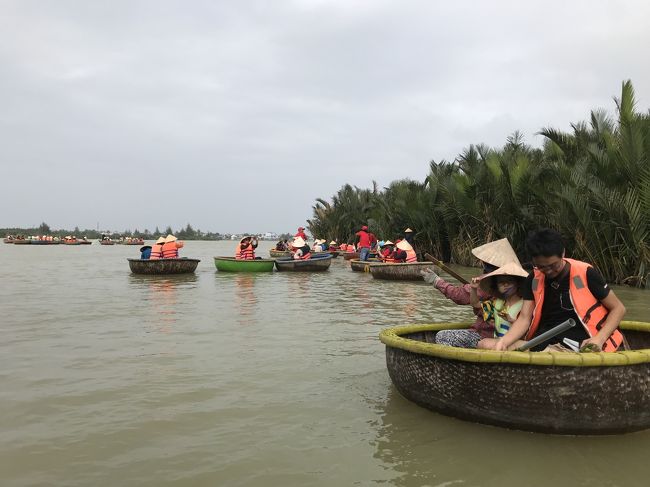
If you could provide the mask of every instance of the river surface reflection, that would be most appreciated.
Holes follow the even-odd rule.
[[[426,284],[374,281],[369,273],[353,273],[340,257],[326,273],[223,274],[215,271],[212,256],[232,254],[231,242],[188,242],[181,254],[202,259],[195,275],[166,277],[130,275],[126,258],[137,256],[137,246],[2,246],[0,252],[3,283],[0,300],[3,316],[0,348],[1,400],[0,474],[3,486],[62,485],[205,485],[262,486],[346,485],[644,485],[645,453],[650,444],[650,432],[615,437],[583,438],[536,435],[463,422],[427,411],[403,399],[394,389],[386,372],[384,348],[377,338],[380,329],[397,324],[471,320],[470,309],[456,306]],[[650,292],[615,288],[628,308],[628,319],[644,320],[650,310]],[[263,242],[261,254],[271,245]],[[459,271],[471,276],[472,268]]]

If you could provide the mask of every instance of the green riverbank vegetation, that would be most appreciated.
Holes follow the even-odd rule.
[[[609,282],[647,287],[650,272],[650,112],[637,111],[632,82],[623,82],[620,98],[614,98],[616,110],[613,116],[602,110],[592,111],[588,121],[572,124],[571,132],[563,132],[549,127],[539,130],[544,139],[542,148],[534,148],[525,143],[520,133],[513,133],[501,149],[472,144],[452,161],[430,162],[430,170],[424,181],[399,180],[380,190],[374,182],[372,189],[362,189],[346,184],[329,201],[319,198],[313,208],[313,217],[308,222],[310,233],[321,238],[347,241],[365,222],[379,238],[395,238],[409,226],[416,231],[416,245],[448,262],[474,266],[471,248],[506,236],[522,258],[526,259],[524,243],[528,231],[544,226],[557,229],[566,237],[567,255],[594,264]]]

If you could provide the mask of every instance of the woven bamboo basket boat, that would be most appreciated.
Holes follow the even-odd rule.
[[[99,241],[100,245],[115,245],[115,242],[111,240],[101,240]]]
[[[278,271],[301,272],[319,272],[328,270],[331,264],[332,259],[332,255],[326,255],[319,257],[314,257],[305,260],[283,259],[275,259],[275,265]]]
[[[12,238],[7,238],[9,237],[3,239],[3,240],[5,244],[12,244],[14,243],[14,239]]]
[[[419,273],[424,269],[433,269],[434,264],[427,262],[414,262],[410,263],[387,263],[377,264],[370,267],[370,271],[373,278],[385,280],[407,280],[412,281],[423,280],[423,276]]]
[[[341,254],[345,260],[358,260],[360,255],[359,252],[349,252],[345,251],[347,252],[341,252]]]
[[[403,396],[423,407],[462,419],[515,429],[548,433],[591,435],[626,433],[650,428],[650,323],[630,322],[620,324],[630,345],[631,351],[610,353],[508,352],[456,348],[432,343],[438,330],[466,328],[467,324],[436,324],[404,326],[387,329],[380,333],[380,339],[386,346],[387,368],[392,381]]]
[[[18,245],[22,245],[31,244],[31,240],[29,239],[22,239],[18,238],[20,239],[15,239],[13,240],[13,244]]]
[[[223,257],[214,257],[214,262],[217,269],[221,272],[272,272],[274,267],[275,259],[238,260],[232,257]]]
[[[378,264],[382,262],[377,259],[369,259],[368,261],[354,260],[350,260],[350,266],[352,271],[357,272],[370,272],[370,267]]]
[[[270,258],[278,258],[289,257],[291,256],[291,252],[289,250],[285,251],[281,251],[273,249],[269,250],[269,252]]]
[[[157,275],[193,273],[201,260],[197,259],[179,258],[174,259],[157,259],[153,260],[127,259],[132,273],[138,274],[150,274]]]

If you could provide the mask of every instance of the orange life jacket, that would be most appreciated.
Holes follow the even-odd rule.
[[[162,259],[178,258],[178,250],[177,241],[167,242],[162,245]]]
[[[410,250],[406,250],[406,262],[409,263],[413,262],[417,262],[417,256],[415,251],[411,249]]]
[[[598,300],[594,297],[587,285],[587,271],[591,266],[587,263],[567,258],[563,259],[570,264],[569,289],[570,299],[578,318],[590,337],[594,337],[602,327],[610,311]],[[541,318],[541,312],[544,299],[545,284],[545,274],[535,268],[532,286],[534,302],[533,318],[525,339],[530,340],[538,329]],[[619,330],[615,330],[603,345],[603,352],[613,352],[617,350],[623,341],[623,336]]]
[[[254,250],[252,244],[248,243],[244,248],[241,248],[241,244],[239,247],[240,255],[239,257],[236,257],[241,260],[253,260],[255,259],[255,255]]]
[[[151,253],[149,259],[151,260],[155,260],[162,259],[163,254],[162,247],[163,244],[155,244],[152,246]]]

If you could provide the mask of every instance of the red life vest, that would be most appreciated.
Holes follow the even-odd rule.
[[[609,310],[593,296],[587,285],[587,271],[591,266],[587,263],[571,259],[563,259],[570,264],[569,289],[570,298],[578,318],[590,337],[594,337],[602,327],[607,317]],[[541,318],[541,312],[544,299],[545,284],[545,274],[535,268],[532,286],[534,302],[533,318],[525,339],[530,340],[538,329]],[[603,352],[613,352],[617,350],[623,341],[623,336],[619,330],[615,330],[603,345]]]
[[[149,259],[151,260],[155,260],[162,259],[163,257],[162,244],[155,244],[152,246],[151,253]]]
[[[235,252],[235,259],[240,260],[241,258],[241,244],[237,244]]]
[[[176,244],[176,240],[171,242],[167,242],[162,245],[162,259],[178,258],[178,248]]]
[[[416,252],[412,249],[408,250],[406,250],[406,262],[409,263],[413,262],[417,262],[417,257]]]

